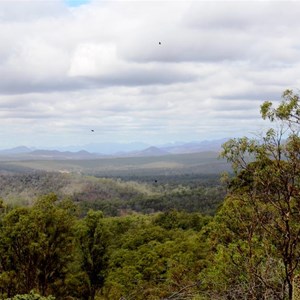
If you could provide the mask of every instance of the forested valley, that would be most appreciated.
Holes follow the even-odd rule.
[[[194,173],[128,177],[106,177],[67,173],[37,171],[19,174],[4,174],[0,176],[0,299],[70,299],[111,300],[148,299],[183,299],[206,300],[240,299],[291,300],[300,295],[300,290],[295,283],[300,271],[300,139],[299,134],[300,107],[299,96],[288,89],[283,95],[282,103],[275,109],[269,101],[260,106],[262,118],[270,120],[272,127],[258,138],[251,139],[246,137],[232,139],[223,145],[221,156],[232,164],[232,172],[223,175],[210,172],[206,174]]]

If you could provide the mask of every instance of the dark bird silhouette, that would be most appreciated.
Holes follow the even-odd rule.
[[[159,45],[161,45],[161,42],[159,42]]]
[[[94,132],[93,128],[92,130],[91,128],[91,132]]]

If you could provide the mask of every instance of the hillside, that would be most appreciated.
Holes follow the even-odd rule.
[[[60,199],[69,198],[78,206],[83,215],[91,208],[98,210],[102,210],[106,215],[119,215],[125,212],[133,211],[147,213],[158,211],[167,211],[171,209],[183,210],[188,212],[199,211],[209,214],[214,213],[216,208],[223,199],[225,192],[220,185],[218,175],[194,175],[172,176],[158,176],[155,180],[151,177],[146,176],[129,180],[113,178],[99,178],[88,176],[72,174],[48,172],[34,172],[25,174],[12,174],[0,175],[0,196],[9,206],[32,205],[38,197],[48,194],[55,193]]]
[[[43,171],[86,174],[100,176],[122,176],[163,175],[190,174],[218,174],[222,172],[230,170],[229,164],[223,159],[218,159],[218,152],[198,152],[200,153],[180,154],[170,154],[164,155],[109,158],[85,159],[48,159],[6,160],[0,161],[0,173],[7,172],[15,173],[18,172],[28,172],[36,170]]]

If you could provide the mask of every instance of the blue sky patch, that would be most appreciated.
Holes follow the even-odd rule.
[[[85,4],[89,3],[91,1],[89,0],[65,0],[65,2],[68,6],[75,7]]]

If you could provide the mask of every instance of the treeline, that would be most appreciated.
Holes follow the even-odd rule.
[[[6,203],[1,202],[0,233],[0,299],[12,298],[17,295],[28,294],[33,291],[43,296],[53,296],[57,299],[170,299],[175,299],[179,297],[192,297],[198,294],[200,285],[199,274],[204,267],[208,250],[198,234],[209,223],[211,218],[195,213],[173,211],[151,215],[130,215],[123,217],[104,217],[102,211],[90,211],[83,219],[78,216],[78,207],[70,200],[59,201],[53,193],[40,198],[30,207],[19,207],[7,211]]]
[[[179,299],[209,300],[244,299],[284,300],[288,298],[288,284],[285,273],[285,255],[281,244],[286,238],[275,235],[270,236],[264,232],[264,226],[272,226],[266,221],[260,223],[255,212],[256,207],[233,195],[229,195],[215,216],[205,216],[199,213],[189,213],[175,210],[147,215],[137,214],[115,217],[105,217],[101,211],[90,210],[85,217],[81,217],[77,206],[70,200],[60,200],[53,194],[39,198],[32,206],[13,208],[8,208],[2,201],[0,212],[0,299],[27,300],[51,299],[104,300],[134,299],[138,300]],[[265,216],[272,214],[273,208],[266,206],[262,208]],[[294,244],[293,249],[299,251],[299,244]],[[274,214],[273,218],[281,218]],[[294,256],[295,263],[298,256]],[[300,271],[298,266],[295,271]]]
[[[80,207],[82,217],[87,213],[89,209],[100,210],[107,216],[117,216],[127,212],[150,213],[162,211],[169,211],[170,209],[183,210],[189,212],[200,212],[204,214],[214,214],[219,204],[223,201],[225,194],[225,188],[220,183],[220,179],[218,174],[202,175],[189,174],[172,176],[141,177],[107,178],[97,178],[90,176],[42,172],[32,172],[34,173],[7,175],[0,175],[0,195],[6,202],[12,206],[29,205],[38,197],[55,191],[56,195],[61,199],[68,197]]]

